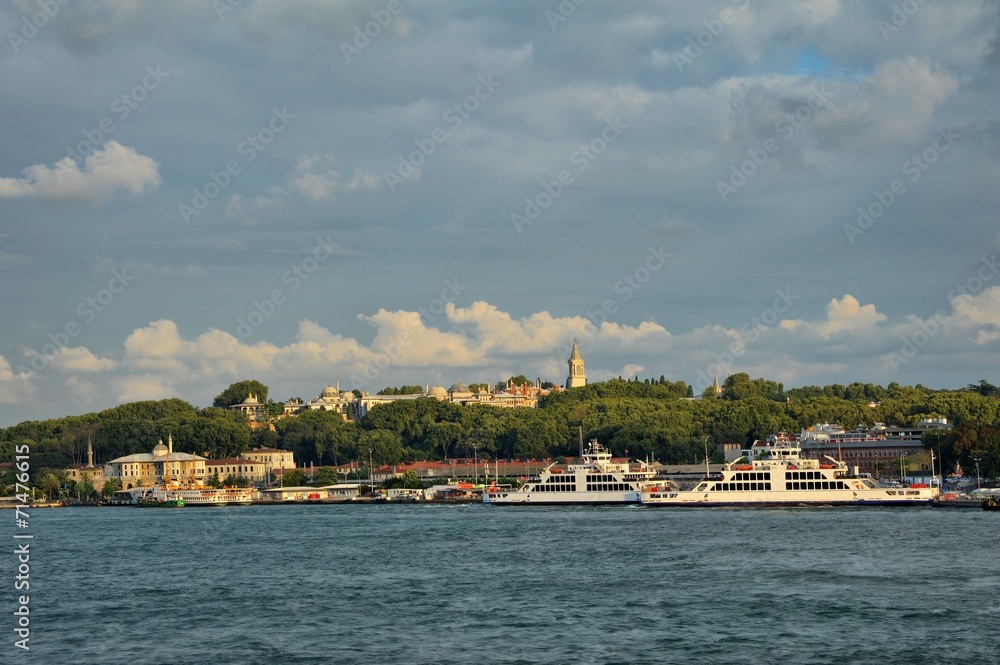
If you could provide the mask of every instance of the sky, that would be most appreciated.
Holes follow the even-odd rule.
[[[201,407],[236,380],[260,379],[275,400],[316,397],[327,383],[374,392],[388,385],[496,382],[517,374],[562,384],[573,339],[578,338],[589,382],[621,376],[687,381],[700,393],[717,375],[744,372],[794,386],[865,382],[951,388],[1000,379],[1000,55],[997,50],[999,3],[968,0],[869,2],[843,0],[660,2],[458,2],[273,0],[140,2],[133,0],[15,0],[0,6],[0,426],[103,409],[125,402],[179,397]]]

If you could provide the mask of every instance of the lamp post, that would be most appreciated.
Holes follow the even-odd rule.
[[[975,457],[974,459],[976,463],[977,481],[977,489],[981,489],[980,466],[981,457]]]
[[[478,445],[474,443],[474,466],[475,480],[475,484],[478,484]]]

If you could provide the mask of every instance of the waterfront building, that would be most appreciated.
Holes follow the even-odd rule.
[[[89,480],[93,484],[96,489],[100,490],[106,480],[106,475],[104,467],[95,466],[94,459],[93,447],[91,442],[88,437],[88,460],[86,464],[74,464],[64,470],[67,479],[78,483]]]
[[[587,384],[583,357],[582,359],[577,340],[574,337],[574,341],[570,357],[568,361],[569,371],[569,375],[566,384],[566,388],[582,387]]]
[[[206,460],[206,467],[207,479],[211,479],[216,473],[219,480],[224,482],[228,476],[241,477],[253,484],[262,484],[268,480],[268,467],[265,462],[239,457],[216,460]]]
[[[292,451],[273,448],[255,448],[241,454],[241,458],[264,464],[266,470],[295,469],[294,455]]]
[[[174,481],[193,485],[203,484],[206,478],[206,457],[173,451],[172,435],[168,435],[167,446],[160,440],[150,453],[138,453],[111,460],[106,466],[106,477],[119,479],[123,489],[154,486]]]
[[[330,501],[349,501],[361,496],[360,483],[344,483],[334,485],[319,487],[302,486],[288,487],[278,487],[262,490],[261,494],[265,500],[281,502],[315,501],[319,502]]]

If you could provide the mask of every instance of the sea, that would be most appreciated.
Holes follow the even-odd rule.
[[[155,509],[121,507],[37,509],[31,513],[30,652],[15,648],[14,617],[7,611],[0,663],[171,664],[558,664],[997,663],[1000,659],[1000,513],[923,507],[888,508],[670,509],[633,506],[564,507],[415,504],[411,505],[296,505]],[[4,607],[14,608],[12,556],[3,565]]]

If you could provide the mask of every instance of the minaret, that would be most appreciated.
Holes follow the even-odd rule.
[[[88,455],[88,459],[87,468],[94,468],[93,455],[93,449],[91,440],[88,435],[88,449],[87,453]]]
[[[569,373],[566,385],[566,388],[581,387],[586,385],[586,378],[584,366],[584,361],[581,355],[576,338],[574,338],[574,343],[572,349],[571,355],[568,361]]]
[[[172,454],[173,452],[172,435],[172,433],[168,433],[168,454]]]

